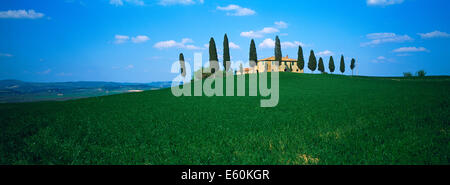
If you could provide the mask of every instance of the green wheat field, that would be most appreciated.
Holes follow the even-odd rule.
[[[280,97],[278,106],[271,108],[260,108],[260,100],[268,97],[205,97],[174,97],[169,89],[165,89],[57,102],[12,103],[0,104],[0,164],[143,164],[147,165],[166,164],[273,164],[277,165],[330,164],[449,164],[450,144],[450,95],[450,77],[398,78],[365,77],[317,74],[280,73]]]

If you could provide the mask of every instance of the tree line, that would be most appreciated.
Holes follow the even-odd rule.
[[[212,75],[217,71],[219,71],[218,57],[215,40],[211,36],[209,43],[209,62]],[[314,73],[316,69],[322,73],[326,73],[323,59],[324,58],[320,57],[317,65],[317,60],[315,54],[313,50],[311,50],[308,62],[308,69]],[[231,60],[229,48],[229,41],[227,35],[225,33],[223,44],[223,66],[224,72],[228,72],[230,69],[230,62]],[[249,56],[249,66],[254,68],[258,61],[257,53],[254,39],[251,39],[250,45]],[[282,61],[282,57],[281,44],[280,40],[278,36],[276,36],[275,41],[275,46],[274,51],[275,61]],[[305,63],[302,46],[299,46],[298,49],[297,66],[300,70],[304,70]],[[180,73],[185,77],[185,70],[184,72],[185,65],[183,53],[180,53],[179,59],[181,68]],[[333,56],[330,56],[328,64],[328,68],[331,73],[335,72],[335,66]],[[345,71],[345,64],[344,57],[345,56],[341,55],[340,62],[340,72],[343,74]],[[353,76],[353,71],[356,66],[356,60],[352,57],[350,67],[351,71]],[[292,72],[292,65],[288,66],[286,62],[284,62],[286,67],[287,72]],[[239,71],[242,73],[244,69],[243,69],[242,62],[239,67]]]

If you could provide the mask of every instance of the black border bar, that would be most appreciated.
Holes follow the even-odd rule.
[[[119,165],[107,166],[77,166],[79,165],[71,166],[22,166],[0,166],[1,171],[0,174],[2,180],[12,178],[16,181],[27,180],[33,179],[39,181],[41,180],[64,179],[60,182],[77,182],[83,184],[87,182],[112,182],[122,184],[138,183],[139,184],[161,184],[310,184],[304,182],[325,183],[348,182],[351,181],[365,184],[367,182],[384,184],[388,182],[414,182],[425,180],[429,182],[437,180],[444,180],[440,182],[447,182],[449,171],[449,166],[346,166],[288,166],[266,165],[162,165],[140,166],[123,166]],[[215,176],[213,180],[209,179],[194,179],[186,180],[182,179],[182,174],[190,171],[192,175],[195,172],[214,172]],[[267,178],[261,178],[264,169],[268,171]],[[232,178],[233,171],[238,179]],[[239,179],[239,172],[244,179]],[[19,174],[23,178],[16,178]],[[225,178],[227,173],[229,178]],[[256,179],[259,175],[260,179]]]

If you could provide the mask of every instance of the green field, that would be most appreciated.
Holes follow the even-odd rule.
[[[278,106],[273,108],[260,108],[261,97],[173,97],[170,89],[166,89],[58,102],[45,102],[6,104],[0,104],[0,164],[446,164],[450,164],[450,120],[450,77],[402,78],[353,77],[336,75],[280,73],[280,98]]]

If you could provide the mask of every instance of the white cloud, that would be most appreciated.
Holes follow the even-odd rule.
[[[136,5],[141,6],[145,5],[144,1],[140,0],[111,0],[108,2],[112,5],[119,6],[123,6],[124,4],[124,2]]]
[[[134,37],[131,39],[133,43],[143,43],[149,40],[149,37],[145,35],[139,35],[135,37]]]
[[[261,30],[259,31],[262,33],[267,34],[279,32],[279,30],[275,28],[271,27],[266,27]]]
[[[144,35],[139,35],[135,37],[131,37],[131,39],[130,40],[130,36],[124,35],[115,35],[115,39],[114,43],[117,44],[122,44],[127,42],[131,40],[131,42],[138,44],[138,43],[142,43],[146,42],[151,39],[148,36]]]
[[[370,33],[372,34],[367,34],[366,37],[372,41],[361,43],[362,48],[363,47],[368,46],[372,46],[384,43],[400,43],[410,41],[411,41],[415,40],[407,35],[398,35],[394,33]]]
[[[317,54],[319,56],[329,56],[334,55],[334,53],[328,50],[324,50],[326,51],[322,51]]]
[[[385,6],[397,4],[400,4],[404,2],[404,0],[367,0],[367,5],[372,6]]]
[[[428,52],[428,50],[426,48],[422,47],[403,47],[399,48],[392,51],[398,53],[411,52]]]
[[[395,62],[395,60],[393,59],[387,58],[383,56],[378,56],[378,57],[370,62],[375,63],[382,63],[391,62]]]
[[[7,58],[12,57],[13,57],[13,55],[8,53],[0,53],[0,57],[9,57]]]
[[[394,33],[370,33],[372,34],[368,34],[365,36],[369,39],[380,39],[389,38],[396,37],[396,34]]]
[[[247,32],[241,32],[240,36],[244,37],[253,38],[260,38],[264,36],[262,33],[253,31],[249,31]]]
[[[190,50],[194,50],[203,49],[194,45],[186,45],[185,48]]]
[[[289,25],[285,22],[281,21],[277,22],[275,22],[275,26],[276,24],[278,28],[287,28],[288,26]]]
[[[421,38],[425,39],[436,38],[449,38],[450,36],[450,34],[445,32],[437,31],[437,30],[432,32],[426,33],[420,33],[418,34],[422,37]]]
[[[258,47],[263,48],[274,48],[275,46],[275,41],[269,38],[267,39],[266,39],[261,43],[258,45]]]
[[[266,39],[257,46],[260,48],[274,48],[275,46],[275,41],[269,38]],[[280,43],[282,48],[294,48],[299,46],[303,46],[304,44],[298,41],[291,42],[287,41],[286,42],[282,42]]]
[[[268,34],[280,32],[280,30],[274,27],[265,27],[262,29],[257,31],[253,31],[253,30],[245,32],[241,32],[240,36],[244,37],[253,38],[260,38],[264,37],[265,34]],[[283,22],[284,21],[274,22],[275,26],[276,26],[281,29],[283,28],[287,28],[287,23]],[[284,35],[288,35],[286,34],[281,34]]]
[[[267,34],[279,32],[279,30],[275,28],[271,27],[266,27],[261,30],[257,31],[253,31],[253,30],[246,32],[241,32],[240,36],[244,37],[253,38],[260,38],[264,37],[265,34]]]
[[[301,42],[297,41],[292,42],[286,41],[288,42],[281,42],[281,47],[284,48],[295,48],[299,46],[303,46],[302,47],[305,45]]]
[[[127,42],[130,38],[129,36],[123,35],[115,35],[115,42],[113,43],[120,44]]]
[[[0,18],[6,18],[23,19],[36,19],[44,17],[44,14],[42,13],[36,12],[33,10],[9,10],[7,11],[0,11]]]
[[[183,38],[182,41],[183,44],[189,43],[193,43],[193,40],[189,38]]]
[[[229,42],[229,47],[233,49],[240,49],[240,46],[232,42]],[[209,45],[208,44],[208,46],[209,46]]]
[[[240,49],[240,46],[232,42],[229,42],[229,47],[233,49]],[[204,48],[208,49],[209,47],[209,43],[203,45],[204,47]]]
[[[383,60],[387,59],[383,56],[380,56],[376,58],[379,60]]]
[[[154,47],[157,48],[161,49],[164,48],[179,47],[180,47],[184,46],[180,43],[177,43],[177,42],[173,40],[168,40],[170,41],[162,41],[155,44]]]
[[[177,42],[173,40],[163,41],[159,42],[154,45],[154,47],[159,49],[172,48],[174,47],[179,48],[183,48],[192,50],[203,49],[194,45],[189,45],[186,43],[193,43],[193,40],[189,38],[183,38],[181,42]]]
[[[225,7],[218,6],[217,8],[218,10],[227,11],[227,14],[225,15],[232,16],[244,16],[253,15],[257,13],[253,10],[248,8],[244,8],[237,5],[231,4]]]

